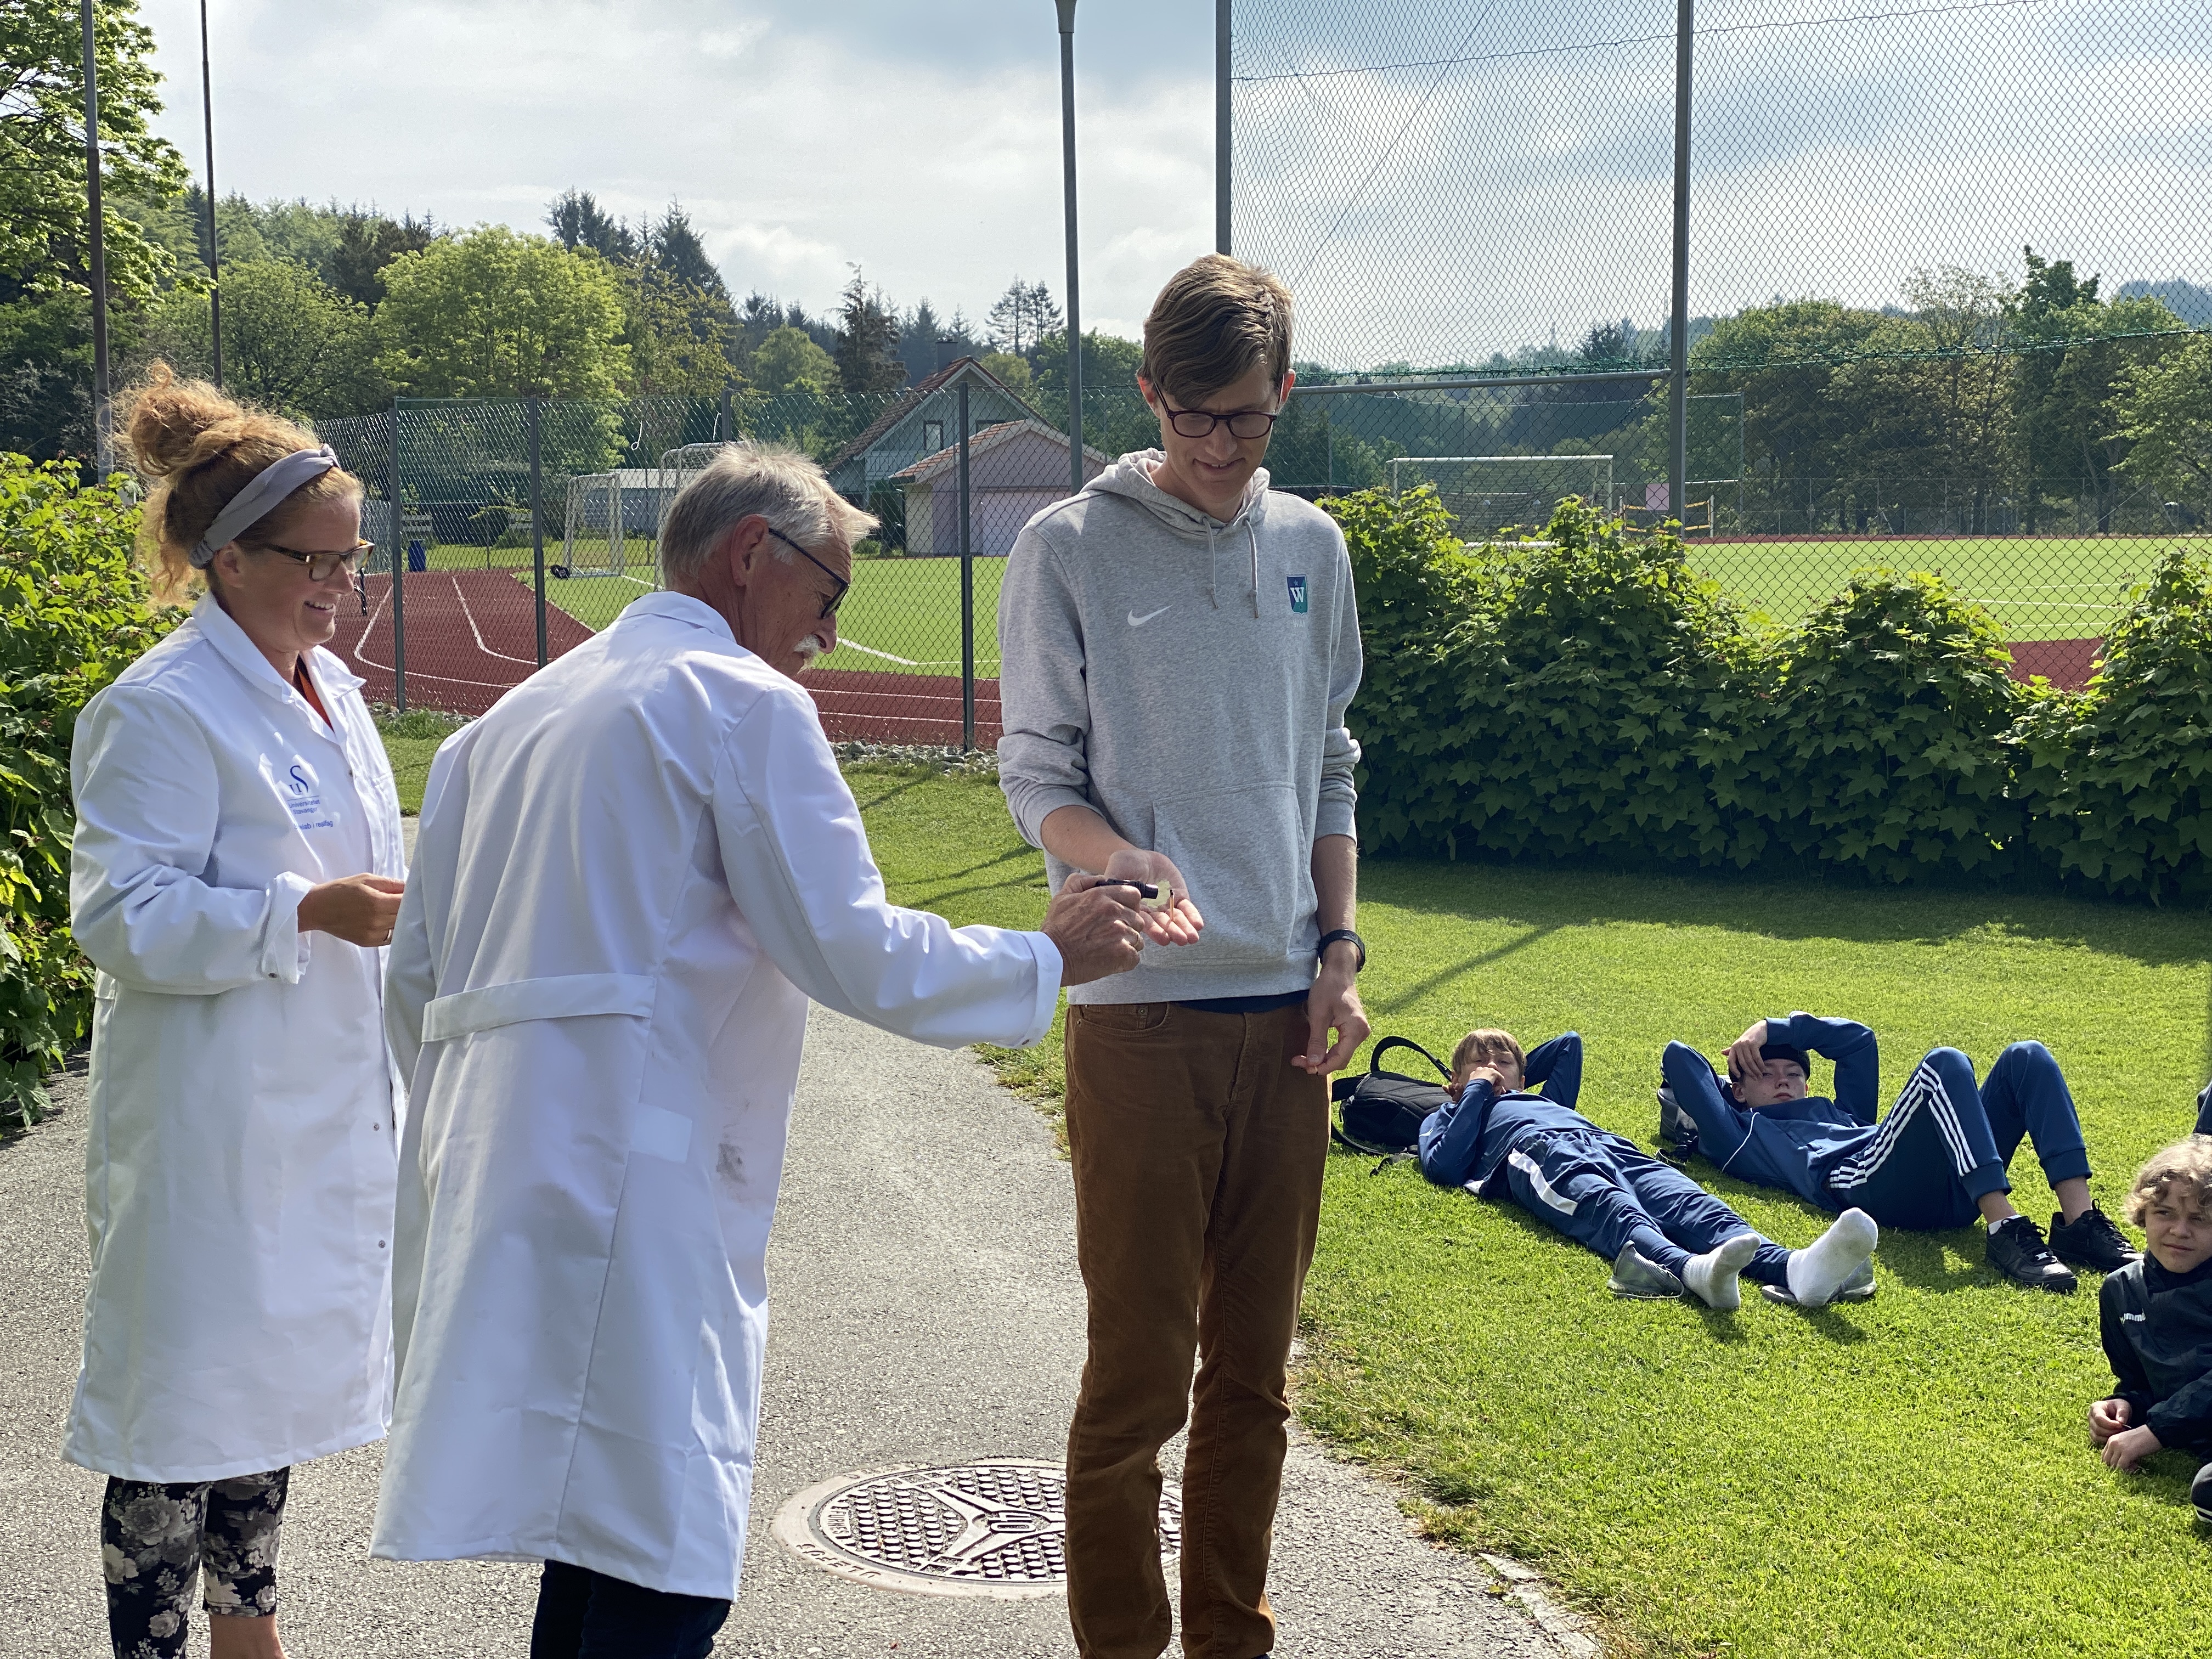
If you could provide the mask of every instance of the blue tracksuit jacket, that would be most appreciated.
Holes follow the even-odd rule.
[[[1470,1084],[1461,1097],[1431,1113],[1423,1123],[1419,1140],[1419,1163],[1428,1178],[1442,1186],[1480,1185],[1492,1175],[1516,1139],[1531,1128],[1555,1128],[1591,1132],[1596,1127],[1577,1110],[1583,1063],[1582,1039],[1571,1030],[1539,1046],[1527,1056],[1523,1079],[1531,1088],[1498,1097],[1486,1079]]]
[[[1767,1021],[1767,1042],[1794,1045],[1835,1063],[1834,1097],[1811,1097],[1737,1114],[1746,1127],[1741,1145],[1714,1144],[1710,1139],[1699,1150],[1723,1170],[1749,1181],[1787,1188],[1826,1209],[1838,1206],[1826,1183],[1828,1170],[1865,1144],[1878,1116],[1880,1078],[1876,1034],[1859,1022],[1800,1012]],[[1710,1063],[1686,1045],[1670,1042],[1668,1059],[1680,1064],[1677,1048],[1710,1071]]]

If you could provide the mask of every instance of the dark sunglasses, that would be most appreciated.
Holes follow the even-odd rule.
[[[278,554],[305,566],[311,580],[320,583],[342,572],[349,578],[356,574],[363,562],[374,551],[376,544],[363,540],[347,551],[301,551],[268,544],[257,544],[258,550]]]
[[[832,578],[837,584],[836,592],[823,602],[818,619],[828,619],[837,611],[850,586],[849,580],[830,569],[805,549],[790,538],[770,525],[766,526],[770,533]]]

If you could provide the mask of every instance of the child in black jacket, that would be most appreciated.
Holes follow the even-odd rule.
[[[2137,1175],[2128,1201],[2128,1218],[2147,1231],[2148,1255],[2105,1278],[2100,1304],[2102,1344],[2118,1383],[2112,1395],[2089,1407],[2090,1432],[2107,1466],[2127,1471],[2161,1448],[2185,1450],[2203,1461],[2191,1491],[2199,1519],[2212,1522],[2212,1137],[2194,1135],[2154,1155]]]

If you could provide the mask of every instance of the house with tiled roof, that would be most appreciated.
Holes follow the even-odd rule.
[[[1016,536],[1030,517],[1069,493],[1070,474],[1067,435],[1039,419],[1032,417],[992,425],[972,436],[969,445],[969,550],[975,557],[1002,557],[1010,553]],[[960,552],[958,445],[956,441],[891,477],[904,492],[906,547],[909,556],[951,556]],[[1084,455],[1085,480],[1097,477],[1112,458],[1086,445]]]
[[[824,465],[833,487],[849,501],[866,505],[875,488],[921,460],[958,442],[958,392],[963,383],[968,388],[970,431],[1012,421],[1033,421],[1049,427],[1041,412],[987,370],[972,356],[963,356],[913,386]],[[1064,439],[1060,449],[1064,476],[1066,452]]]

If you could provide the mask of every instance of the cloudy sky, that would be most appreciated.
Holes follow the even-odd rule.
[[[226,192],[342,200],[535,229],[551,196],[576,185],[629,217],[682,200],[737,293],[756,289],[826,309],[855,262],[896,300],[981,313],[1016,273],[1063,290],[1056,36],[1050,0],[350,0],[346,6],[211,0],[219,183]],[[2108,279],[2212,276],[2212,6],[2190,0],[1700,0],[1691,305],[1709,314],[1788,295],[1882,305],[1918,266],[2019,272],[2023,243]],[[1477,356],[1626,317],[1649,327],[1665,312],[1671,192],[1673,0],[1239,0],[1237,246],[1287,276],[1301,298],[1301,353],[1344,366]],[[1202,0],[1084,0],[1078,38],[1084,322],[1131,336],[1164,275],[1212,245],[1212,6]],[[171,80],[164,131],[200,167],[197,0],[141,0]]]

